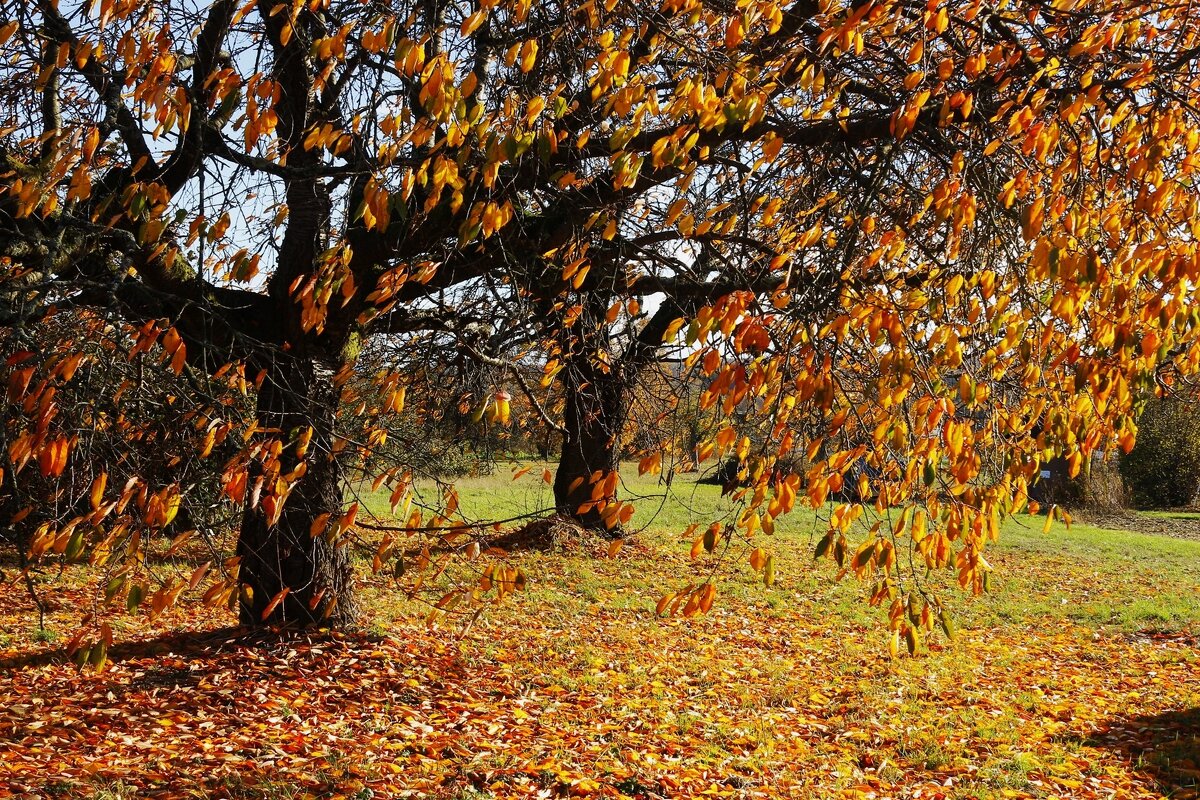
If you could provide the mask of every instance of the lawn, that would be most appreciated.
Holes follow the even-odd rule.
[[[633,525],[643,529],[610,559],[599,542],[510,558],[528,575],[528,588],[473,621],[449,618],[432,630],[424,624],[430,605],[397,592],[393,578],[365,576],[361,587],[367,622],[363,634],[259,640],[226,629],[233,619],[186,602],[152,624],[140,617],[121,624],[111,666],[98,676],[62,664],[60,640],[35,630],[27,599],[11,584],[0,620],[0,791],[37,797],[499,797],[635,796],[1004,798],[1195,797],[1200,767],[1200,542],[1056,524],[1043,535],[1041,518],[1009,522],[990,558],[997,576],[989,596],[972,599],[947,588],[960,630],[954,642],[936,635],[917,659],[888,657],[883,614],[864,602],[865,587],[811,556],[819,519],[800,513],[761,543],[776,554],[778,581],[767,589],[749,568],[740,547],[690,560],[686,523],[728,510],[717,489],[680,476],[669,489],[654,479],[630,479],[624,492],[642,497]],[[514,480],[509,470],[459,483],[462,511],[470,516],[515,517],[549,505],[540,465]],[[655,617],[658,597],[715,570],[720,594],[710,615],[688,620]],[[67,633],[85,593],[74,588],[51,616],[51,630]],[[364,494],[367,508],[386,513],[386,496]]]

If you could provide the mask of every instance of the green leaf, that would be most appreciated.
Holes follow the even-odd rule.
[[[91,656],[92,648],[86,648],[80,647],[75,653],[72,658],[74,664],[81,669],[90,662]]]
[[[88,663],[94,668],[98,670],[105,664],[107,656],[107,643],[102,640],[89,649]]]
[[[135,610],[140,604],[144,597],[144,589],[140,584],[131,585],[127,598],[127,610],[131,612]]]
[[[74,562],[83,554],[85,541],[83,531],[77,528],[68,543],[65,553],[65,557],[68,562]]]
[[[955,624],[951,616],[944,607],[939,610],[939,624],[948,639],[954,640],[957,632]]]
[[[105,589],[105,597],[106,601],[111,601],[121,590],[124,586],[127,579],[125,575],[120,575],[110,580]]]

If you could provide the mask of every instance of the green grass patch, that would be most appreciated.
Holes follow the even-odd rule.
[[[745,563],[750,549],[739,542],[692,562],[686,556],[692,540],[684,535],[691,523],[730,518],[737,508],[716,486],[697,482],[697,474],[677,475],[670,482],[658,476],[637,476],[635,464],[624,465],[621,498],[634,500],[637,509],[630,526],[631,538],[652,554],[644,560],[594,558],[591,553],[569,552],[552,556],[517,553],[513,559],[531,576],[530,589],[522,604],[532,614],[571,614],[598,603],[617,612],[648,613],[663,592],[715,574],[725,603],[752,613],[774,616],[815,612],[836,618],[840,624],[876,625],[880,615],[863,604],[864,587],[852,579],[837,581],[831,561],[813,562],[813,548],[824,531],[828,511],[800,510],[781,519],[773,536],[761,534],[753,541],[776,555],[777,586],[767,590]],[[1127,633],[1139,631],[1178,632],[1200,624],[1200,542],[1057,522],[1043,534],[1044,517],[1022,516],[1007,521],[987,556],[996,568],[991,595],[985,598],[967,598],[956,588],[951,571],[929,577],[929,582],[954,606],[962,624],[977,626],[1074,623]],[[535,462],[500,466],[491,476],[462,479],[456,483],[461,510],[466,519],[497,519],[539,514],[553,505],[551,490],[542,474],[550,465]],[[366,508],[384,517],[388,512],[387,491],[364,495]],[[440,487],[420,485],[419,495],[432,499]]]

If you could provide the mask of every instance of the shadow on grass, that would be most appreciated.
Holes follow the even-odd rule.
[[[1083,739],[1083,743],[1089,746],[1110,750],[1128,761],[1134,769],[1156,781],[1164,794],[1175,797],[1195,797],[1200,787],[1200,707],[1153,715],[1113,718],[1105,729]]]
[[[1192,510],[1184,511],[1162,511],[1146,512],[1148,511],[1137,512],[1139,516],[1151,519],[1160,520],[1181,521],[1191,523],[1200,523],[1200,512]]]
[[[301,632],[281,631],[240,627],[227,627],[193,632],[174,632],[147,639],[115,643],[108,651],[108,661],[115,663],[172,656],[191,660],[217,658],[234,649],[264,646],[280,646],[298,637],[310,641],[329,635],[322,631]],[[48,665],[66,663],[70,660],[65,645],[17,654],[0,659],[0,672],[35,668]]]

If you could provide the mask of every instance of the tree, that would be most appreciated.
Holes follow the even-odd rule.
[[[946,491],[919,497],[939,536],[931,566],[961,537],[960,573],[966,585],[986,580],[981,543],[1039,458],[1062,452],[1074,464],[1108,438],[1131,444],[1130,385],[1195,365],[1194,322],[1184,303],[1194,292],[1196,11],[1153,3],[941,4],[797,2],[532,3],[527,0],[247,3],[186,4],[105,2],[67,9],[45,0],[23,6],[4,27],[1,239],[6,315],[13,322],[65,305],[117,311],[145,332],[133,346],[173,348],[179,371],[232,377],[255,396],[256,419],[246,448],[225,471],[228,495],[244,502],[234,588],[244,623],[350,623],[355,613],[347,555],[336,542],[355,517],[342,507],[344,457],[371,448],[339,428],[340,403],[364,337],[451,328],[454,316],[475,315],[529,344],[509,364],[539,352],[563,399],[556,503],[589,525],[618,526],[630,512],[616,497],[616,453],[633,386],[667,348],[711,380],[701,407],[724,419],[737,411],[760,435],[723,425],[701,451],[764,449],[751,467],[740,528],[748,535],[793,507],[800,483],[775,474],[771,463],[797,446],[794,422],[807,415],[808,499],[819,507],[857,463],[885,481],[876,506],[906,508],[892,540],[914,520],[914,474]],[[896,593],[894,549],[877,525],[851,566],[861,574],[882,570],[882,594]],[[712,604],[711,583],[678,595],[684,610]],[[842,552],[847,510],[837,518],[822,552]],[[46,430],[31,439],[31,453],[59,446]],[[980,469],[984,445],[996,452],[997,469]],[[490,407],[503,422],[507,397],[497,394]],[[772,574],[759,548],[752,562]],[[451,507],[430,526],[450,524]]]
[[[548,246],[542,259],[516,249],[482,279],[487,291],[455,297],[448,314],[487,314],[483,302],[519,332],[519,341],[542,341],[548,368],[564,388],[560,425],[565,431],[556,487],[559,508],[598,523],[591,478],[616,469],[615,446],[636,384],[663,352],[658,336],[683,319],[691,331],[702,309],[753,336],[711,358],[709,376],[738,359],[737,347],[764,334],[740,314],[804,322],[817,330],[840,316],[847,302],[935,328],[958,321],[948,310],[915,318],[893,295],[905,291],[919,307],[932,297],[964,302],[959,312],[976,317],[953,336],[955,345],[1001,291],[1028,317],[1016,322],[1023,332],[1039,306],[1069,328],[1088,315],[1082,305],[1114,300],[1091,287],[1093,272],[1126,255],[1097,233],[1172,211],[1134,202],[1163,188],[1163,176],[1177,177],[1166,140],[1183,128],[1162,121],[1190,113],[1174,103],[1191,91],[1191,49],[1161,40],[1140,22],[1137,12],[1105,22],[1097,9],[1057,11],[1036,6],[993,13],[971,3],[910,14],[886,4],[857,4],[851,9],[795,4],[784,9],[776,31],[769,11],[753,21],[706,18],[733,46],[709,65],[710,73],[683,71],[665,76],[676,115],[648,112],[610,127],[608,142],[620,145],[610,163],[639,158],[636,183],[606,202],[569,192],[553,193],[534,220],[585,220],[567,248]],[[1094,130],[1104,125],[1159,139],[1130,175],[1115,175],[1109,148],[1118,134]],[[970,385],[993,383],[982,363],[990,343],[968,364]],[[1137,289],[1152,307],[1162,306],[1165,282]],[[1082,298],[1052,310],[1037,288]],[[678,356],[697,346],[694,336],[668,337]],[[1187,41],[1195,22],[1184,14],[1170,23]],[[877,345],[859,340],[847,349],[858,362]],[[842,348],[841,336],[821,346],[822,356]],[[694,133],[698,152],[675,152]],[[615,496],[601,492],[600,504],[619,508]],[[1069,208],[1068,229],[1050,230]],[[1123,313],[1130,288],[1116,292]],[[969,303],[987,272],[974,312]],[[1098,212],[1078,201],[1086,192]],[[1170,245],[1186,259],[1188,244]],[[1076,274],[1058,274],[1060,260]],[[646,62],[647,81],[659,62]],[[1155,77],[1127,78],[1141,69]],[[632,80],[626,90],[646,93]]]
[[[1197,417],[1195,398],[1191,392],[1181,392],[1148,401],[1138,421],[1138,438],[1134,448],[1119,461],[1120,474],[1129,485],[1135,505],[1145,508],[1166,508],[1186,506],[1194,502],[1200,490],[1200,421]]]

